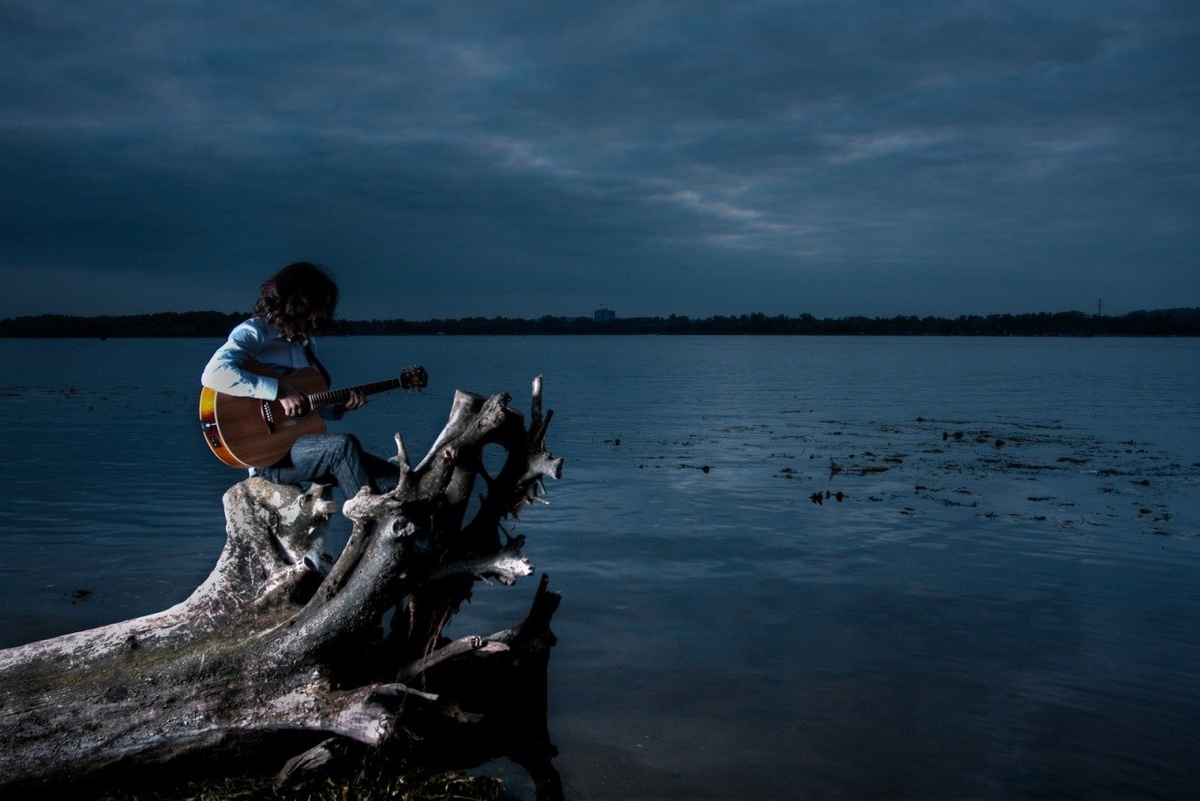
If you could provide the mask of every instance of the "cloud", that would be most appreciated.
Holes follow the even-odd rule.
[[[347,285],[343,313],[356,316],[438,316],[576,314],[604,304],[623,314],[685,313],[948,314],[1089,307],[1102,294],[1109,310],[1200,303],[1193,255],[1200,244],[1195,146],[1200,120],[1194,102],[1200,10],[1186,2],[995,3],[789,2],[440,3],[296,2],[264,9],[237,3],[55,2],[4,4],[0,184],[8,205],[0,224],[0,265],[19,272],[23,287],[0,302],[2,316],[93,305],[102,314],[116,302],[83,290],[120,278],[125,305],[212,307],[228,286],[255,288],[262,275],[295,257],[325,261]],[[65,285],[39,279],[39,270],[74,275]]]

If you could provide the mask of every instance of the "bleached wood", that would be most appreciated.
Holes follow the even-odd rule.
[[[402,439],[395,435],[400,483],[393,492],[377,495],[364,490],[345,502],[341,512],[352,521],[351,537],[327,576],[307,556],[323,542],[334,506],[325,487],[302,489],[250,477],[225,492],[226,544],[211,574],[184,602],[155,614],[0,651],[0,794],[83,779],[115,765],[130,771],[185,755],[217,754],[282,733],[310,732],[324,743],[352,742],[379,749],[453,707],[459,684],[438,682],[448,664],[488,665],[516,646],[501,639],[476,638],[447,649],[441,633],[479,578],[511,583],[534,570],[521,548],[524,537],[508,538],[499,523],[540,496],[543,476],[560,477],[562,462],[543,450],[544,419],[530,432],[505,395],[482,396],[457,391],[445,427],[418,466],[410,468]],[[307,772],[349,749],[324,745],[292,764],[291,771]],[[507,450],[505,465],[496,477],[484,474],[481,455],[486,444]],[[486,489],[479,508],[468,522],[464,518],[480,477]],[[407,621],[385,636],[381,623],[390,612]],[[535,383],[534,417],[540,417],[541,377]],[[170,498],[163,498],[163,515],[171,514]],[[403,683],[419,677],[420,687]]]

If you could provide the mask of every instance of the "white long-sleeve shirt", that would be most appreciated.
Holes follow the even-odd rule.
[[[315,366],[310,360],[305,348],[312,340],[293,341],[284,337],[260,318],[254,316],[235,327],[224,344],[216,350],[204,369],[201,378],[202,385],[228,395],[273,400],[278,398],[279,382],[275,377],[257,375],[242,368],[246,363],[257,363],[286,370]]]

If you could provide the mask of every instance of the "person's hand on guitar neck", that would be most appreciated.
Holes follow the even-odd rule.
[[[306,394],[281,381],[279,385],[277,400],[285,415],[289,417],[296,417],[309,411],[309,402]],[[341,408],[347,411],[358,409],[366,405],[367,399],[365,394],[356,390],[351,390],[347,399],[343,404],[339,404]]]
[[[355,390],[350,390],[348,400],[343,404],[343,408],[348,411],[360,408],[366,405],[367,401],[366,395],[359,391]]]

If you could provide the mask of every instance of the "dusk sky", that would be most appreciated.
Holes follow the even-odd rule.
[[[341,318],[575,317],[606,306],[622,317],[762,313],[827,317],[1096,311],[1200,306],[1200,3],[1195,0],[763,1],[441,2],[159,0],[0,0],[1,316],[249,310],[261,279],[288,262],[307,259],[326,266],[342,286]]]

